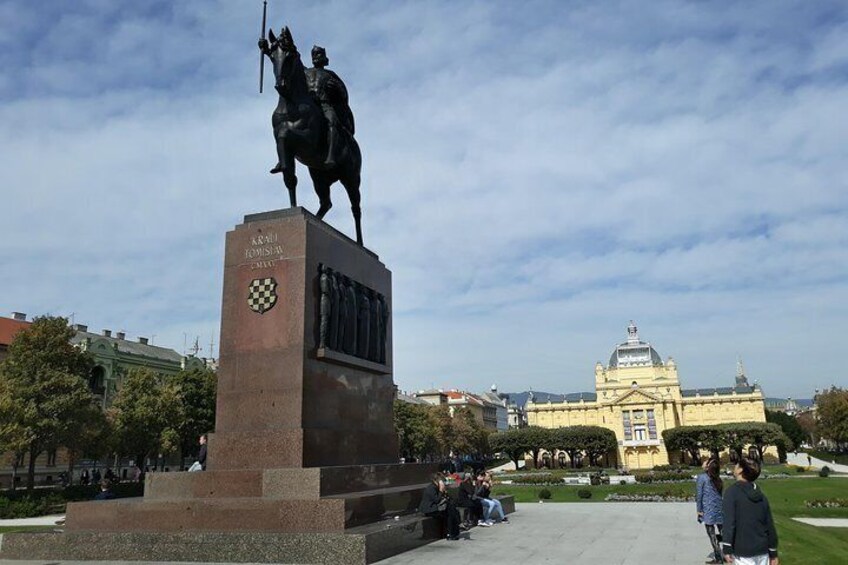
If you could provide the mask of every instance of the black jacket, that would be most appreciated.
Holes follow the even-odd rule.
[[[199,449],[197,460],[201,465],[204,470],[206,466],[207,452],[207,444],[202,444]]]
[[[460,484],[458,490],[458,500],[461,505],[466,504],[470,502],[474,499],[475,489],[474,484],[469,481],[463,480]]]
[[[430,483],[424,488],[421,502],[419,506],[419,511],[425,514],[433,513],[439,511],[438,505],[442,497],[437,485]]]
[[[777,557],[778,540],[768,501],[755,483],[738,481],[726,489],[723,498],[723,512],[724,522],[722,530],[722,544],[726,554],[750,557],[767,554],[771,557]]]

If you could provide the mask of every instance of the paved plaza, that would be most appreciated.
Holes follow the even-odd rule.
[[[475,563],[521,565],[540,563],[567,563],[577,565],[629,565],[702,563],[710,548],[703,527],[696,522],[694,503],[547,503],[543,504],[517,504],[517,513],[510,515],[510,523],[487,528],[475,528],[459,541],[442,540],[380,562],[381,565],[443,565],[447,563]],[[73,561],[0,561],[0,564],[35,565],[57,564],[72,565]]]

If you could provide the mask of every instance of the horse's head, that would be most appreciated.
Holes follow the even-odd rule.
[[[275,36],[272,30],[269,31],[270,57],[273,63],[273,69],[276,81],[274,86],[281,96],[286,96],[292,93],[295,80],[303,73],[303,66],[298,52],[288,27],[283,27],[279,37]]]

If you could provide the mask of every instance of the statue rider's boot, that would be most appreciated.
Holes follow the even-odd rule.
[[[335,132],[333,128],[331,128],[329,133],[328,146],[328,152],[327,157],[325,161],[325,166],[329,168],[334,168],[337,164],[335,158],[338,150],[337,145],[337,137]]]
[[[271,173],[269,174],[275,174],[282,173],[283,169],[281,163],[277,163],[269,172]]]

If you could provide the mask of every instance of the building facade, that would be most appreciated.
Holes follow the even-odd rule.
[[[89,380],[89,385],[98,404],[104,409],[110,406],[127,372],[134,368],[147,368],[161,374],[172,375],[184,369],[189,370],[209,366],[208,360],[189,355],[181,355],[174,350],[149,344],[148,338],[140,337],[135,341],[127,340],[124,332],[116,332],[113,337],[111,330],[103,330],[102,334],[91,333],[85,325],[76,323],[73,327],[75,334],[71,339],[72,344],[91,354],[94,364]],[[59,448],[45,451],[36,458],[36,482],[41,483],[58,482],[59,472],[66,470],[69,463],[66,450]],[[25,314],[15,312],[12,318],[0,317],[0,362],[4,358],[9,345],[17,333],[31,325]],[[11,452],[0,456],[0,486],[10,486],[14,474],[16,483],[22,481],[21,471],[28,463],[24,457],[16,457]],[[82,462],[77,468],[78,473],[86,463]]]
[[[551,428],[579,425],[601,426],[613,431],[618,439],[617,460],[619,465],[632,469],[648,468],[670,462],[662,437],[662,431],[675,427],[749,421],[765,422],[763,395],[758,385],[750,386],[739,364],[735,386],[706,389],[682,389],[676,364],[670,356],[665,362],[650,344],[640,340],[636,325],[630,322],[627,340],[615,347],[606,367],[599,362],[595,367],[595,392],[565,394],[561,401],[538,402],[531,397],[525,407],[528,424]]]
[[[447,405],[452,417],[457,409],[464,408],[468,409],[485,429],[494,431],[507,429],[507,412],[506,401],[497,394],[497,390],[494,386],[492,391],[480,395],[458,390],[422,390],[415,393],[413,397],[432,405]]]

